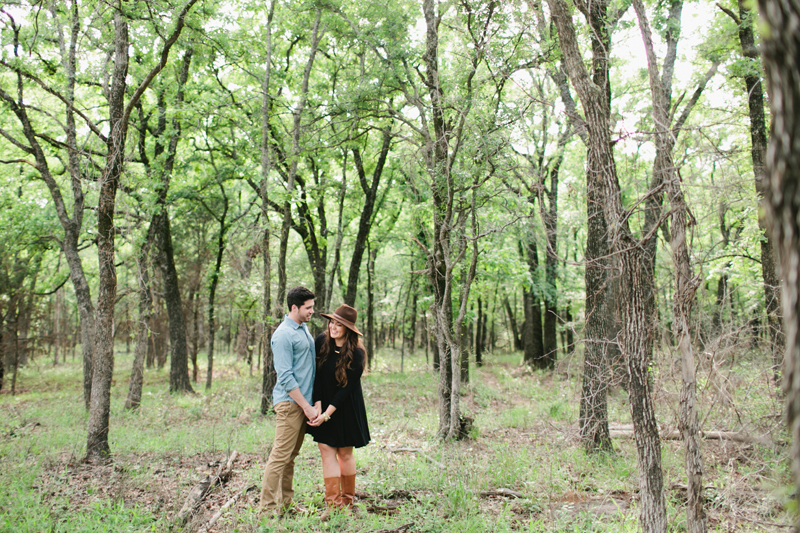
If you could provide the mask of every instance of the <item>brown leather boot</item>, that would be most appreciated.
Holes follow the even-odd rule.
[[[340,506],[348,509],[353,507],[355,496],[355,482],[356,474],[343,476],[340,477],[341,488]]]
[[[325,492],[324,500],[327,507],[323,512],[320,518],[322,521],[326,521],[330,518],[331,508],[340,506],[339,501],[341,498],[341,494],[340,477],[330,477],[328,478],[324,478]]]

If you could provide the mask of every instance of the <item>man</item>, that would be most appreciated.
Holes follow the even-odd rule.
[[[320,413],[311,404],[313,383],[315,375],[315,351],[314,340],[305,324],[313,316],[315,295],[305,287],[297,286],[288,291],[287,298],[289,312],[271,337],[271,345],[277,381],[273,391],[273,408],[276,414],[276,427],[274,443],[264,471],[260,504],[261,510],[276,515],[292,506],[294,462],[303,442],[307,421],[315,419]]]

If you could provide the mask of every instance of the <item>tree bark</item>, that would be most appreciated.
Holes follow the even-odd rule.
[[[206,390],[211,390],[213,379],[213,368],[215,343],[216,323],[216,304],[215,300],[223,256],[225,248],[225,237],[228,227],[226,221],[229,205],[229,201],[224,188],[220,179],[218,183],[223,199],[223,213],[218,217],[219,229],[217,237],[217,253],[214,267],[209,285],[208,314],[209,333],[207,366],[206,381],[205,386]]]
[[[790,454],[795,482],[800,488],[800,279],[797,266],[800,262],[800,134],[800,81],[797,76],[800,66],[800,34],[796,30],[800,22],[800,5],[795,1],[759,0],[759,7],[763,20],[771,30],[763,35],[762,46],[772,119],[770,140],[765,159],[765,190],[767,222],[777,250],[783,283],[782,300],[785,338],[784,385],[787,395],[787,421],[792,445]]]

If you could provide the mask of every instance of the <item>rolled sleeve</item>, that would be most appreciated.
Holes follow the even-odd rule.
[[[277,335],[273,335],[271,341],[271,345],[275,370],[277,375],[277,381],[287,393],[300,387],[294,375],[293,362],[292,341],[289,336],[281,332]]]

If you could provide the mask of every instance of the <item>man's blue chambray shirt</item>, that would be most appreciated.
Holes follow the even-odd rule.
[[[293,401],[287,392],[298,388],[305,398],[311,403],[313,387],[315,376],[315,347],[314,340],[305,324],[299,324],[286,315],[283,321],[272,335],[271,342],[274,365],[277,376],[277,382],[273,390],[273,405],[283,401]]]

